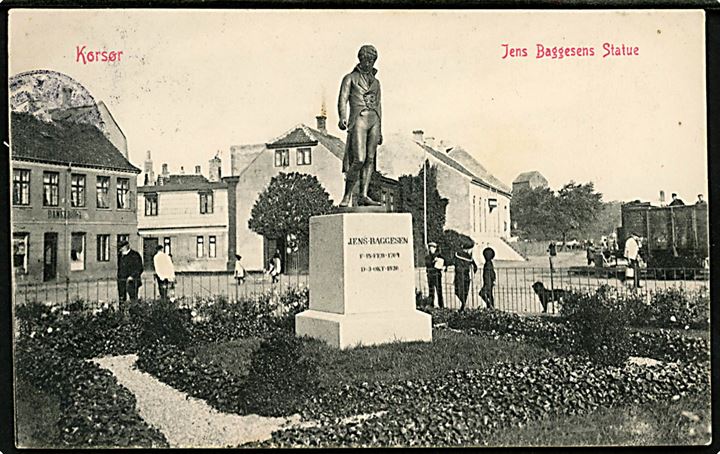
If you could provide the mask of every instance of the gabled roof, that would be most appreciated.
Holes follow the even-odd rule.
[[[84,167],[106,169],[139,174],[140,169],[132,165],[95,125],[63,121],[45,122],[28,113],[12,112],[11,117],[11,137],[12,159]]]
[[[536,171],[528,171],[526,172],[520,173],[515,179],[512,183],[518,183],[529,182],[533,177],[538,176],[544,180],[545,180],[545,178],[540,172]]]
[[[308,127],[303,124],[299,124],[294,127],[282,135],[272,140],[266,144],[267,148],[272,149],[302,146],[312,146],[317,145],[318,141]]]
[[[460,147],[455,147],[447,153],[450,157],[458,162],[481,180],[501,191],[510,192],[511,188],[494,176],[471,155],[467,151]]]
[[[333,154],[341,160],[344,158],[345,148],[345,142],[339,138],[320,131],[312,128],[306,127],[306,129],[310,131],[315,139]]]

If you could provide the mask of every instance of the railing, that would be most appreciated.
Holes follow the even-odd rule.
[[[625,279],[625,268],[586,268],[582,267],[556,268],[551,273],[549,268],[495,268],[496,281],[493,293],[496,309],[518,313],[538,313],[543,311],[539,298],[531,286],[536,282],[542,282],[546,290],[560,290],[591,291],[605,285],[613,287],[621,294],[635,293],[648,296],[655,292],[673,287],[691,290],[710,285],[708,270],[683,268],[671,269],[640,269],[640,288],[634,290],[632,278]],[[441,280],[445,306],[454,309],[460,309],[460,301],[455,295],[454,272],[451,268],[443,273]],[[481,308],[486,306],[479,294],[482,283],[482,268],[472,278],[465,308]],[[416,288],[425,298],[429,293],[426,270],[418,269],[416,275]],[[560,306],[550,303],[548,307],[548,313],[556,313]]]
[[[238,283],[232,273],[176,273],[176,282],[171,294],[178,298],[192,299],[222,296],[232,300],[247,299],[270,293],[277,293],[292,288],[302,288],[308,286],[308,276],[299,274],[280,275],[274,283],[272,277],[262,273],[249,273],[243,283]],[[80,299],[84,301],[89,308],[98,308],[106,304],[112,304],[118,301],[117,279],[113,276],[89,280],[49,283],[26,283],[15,285],[15,304],[34,302],[53,304],[64,306]],[[159,296],[158,286],[152,273],[143,273],[142,284],[138,291],[138,298],[145,300],[153,299]]]
[[[581,290],[592,290],[602,285],[610,285],[622,293],[637,292],[647,294],[672,287],[677,287],[691,290],[710,285],[707,270],[678,268],[674,269],[642,269],[640,276],[641,289],[632,289],[632,278],[624,282],[624,269],[581,268],[557,268],[551,273],[549,268],[496,268],[496,283],[493,291],[496,309],[520,313],[537,313],[542,311],[540,300],[532,288],[533,283],[542,282],[546,289]],[[249,299],[270,293],[281,293],[290,288],[299,289],[310,286],[307,274],[280,275],[275,283],[268,274],[249,273],[243,283],[237,283],[231,273],[178,273],[174,290],[174,297],[190,300],[215,296],[224,296],[230,300]],[[85,281],[29,284],[17,284],[15,288],[15,303],[22,304],[35,301],[63,306],[82,298],[91,308],[113,303],[118,300],[117,283],[114,275],[104,278]],[[455,295],[453,267],[442,273],[442,288],[445,306],[456,309],[460,307],[460,301]],[[486,306],[478,293],[482,285],[481,269],[474,276],[470,285],[466,308],[477,308]],[[138,294],[139,298],[147,300],[156,298],[159,293],[154,277],[151,273],[144,273]],[[425,268],[417,268],[415,274],[415,288],[423,296],[428,296],[428,286]],[[552,313],[558,310],[556,305],[550,304],[547,310]]]

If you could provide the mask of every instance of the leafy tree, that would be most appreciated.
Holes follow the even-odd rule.
[[[309,220],[311,216],[327,214],[332,211],[333,205],[329,195],[319,182],[315,176],[295,172],[290,173],[280,173],[272,178],[267,188],[261,193],[253,206],[248,224],[249,228],[259,234],[272,239],[284,238],[290,234],[294,235],[300,240],[307,241],[309,237]]]
[[[424,233],[424,216],[425,216],[423,199],[424,185],[424,172],[427,167],[427,234],[428,242],[433,241],[441,243],[444,237],[443,233],[446,217],[447,199],[442,197],[437,189],[437,169],[427,162],[416,176],[404,175],[399,178],[399,211],[411,213],[412,217],[414,245],[415,251],[415,263],[420,264],[425,254]]]
[[[552,190],[546,187],[539,187],[532,189],[522,189],[516,193],[514,193],[510,203],[511,217],[515,230],[514,234],[524,238],[536,240],[543,240],[551,238],[555,233],[553,212],[556,210],[556,204],[555,195]]]
[[[473,241],[470,237],[454,230],[446,230],[443,235],[442,240],[439,242],[441,255],[445,258],[447,266],[448,265],[454,264],[454,260],[455,254],[461,250],[465,244]]]
[[[543,187],[531,189],[524,189],[513,195],[511,202],[511,217],[517,226],[516,234],[524,238],[536,240],[556,239],[559,235],[563,241],[573,232],[577,234],[586,230],[593,224],[603,207],[602,194],[595,191],[593,183],[578,184],[572,181],[565,185],[556,193],[550,189]]]
[[[591,223],[595,221],[602,207],[602,194],[595,191],[593,183],[579,184],[571,181],[558,191],[556,206],[556,228],[564,243],[569,232],[578,232],[583,229],[588,227]]]

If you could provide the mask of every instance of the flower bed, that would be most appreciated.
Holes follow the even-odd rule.
[[[485,370],[451,371],[440,379],[410,381],[391,385],[376,383],[346,387],[332,402],[342,405],[343,413],[361,414],[384,410],[385,414],[356,423],[342,424],[334,417],[323,418],[319,427],[293,429],[275,432],[271,441],[255,445],[266,447],[317,446],[454,446],[483,444],[488,435],[503,429],[507,430],[555,415],[573,415],[586,413],[598,408],[679,399],[689,396],[706,396],[709,392],[709,371],[698,365],[676,366],[668,364],[623,367],[601,366],[572,358],[553,358],[533,366],[504,363]]]
[[[57,421],[47,421],[59,425],[60,440],[49,440],[65,447],[168,447],[167,440],[160,432],[146,424],[137,413],[135,397],[127,389],[120,385],[111,373],[100,368],[97,364],[74,357],[49,347],[39,339],[26,339],[19,342],[16,347],[16,371],[19,377],[40,389],[59,397],[61,404],[61,418]]]

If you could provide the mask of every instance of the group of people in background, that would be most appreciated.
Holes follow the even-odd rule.
[[[461,304],[460,311],[464,310],[466,305],[474,275],[478,271],[478,267],[472,255],[472,250],[475,244],[470,240],[461,246],[460,250],[455,253],[452,259],[455,268],[454,275],[454,285],[455,293]],[[437,243],[431,241],[428,245],[428,253],[425,258],[425,264],[429,290],[429,298],[434,303],[437,295],[437,307],[445,307],[444,303],[442,283],[442,274],[447,265],[439,250]],[[484,263],[482,276],[483,282],[479,294],[489,309],[495,309],[493,290],[496,278],[493,262],[495,255],[493,248],[488,247],[483,250]]]

